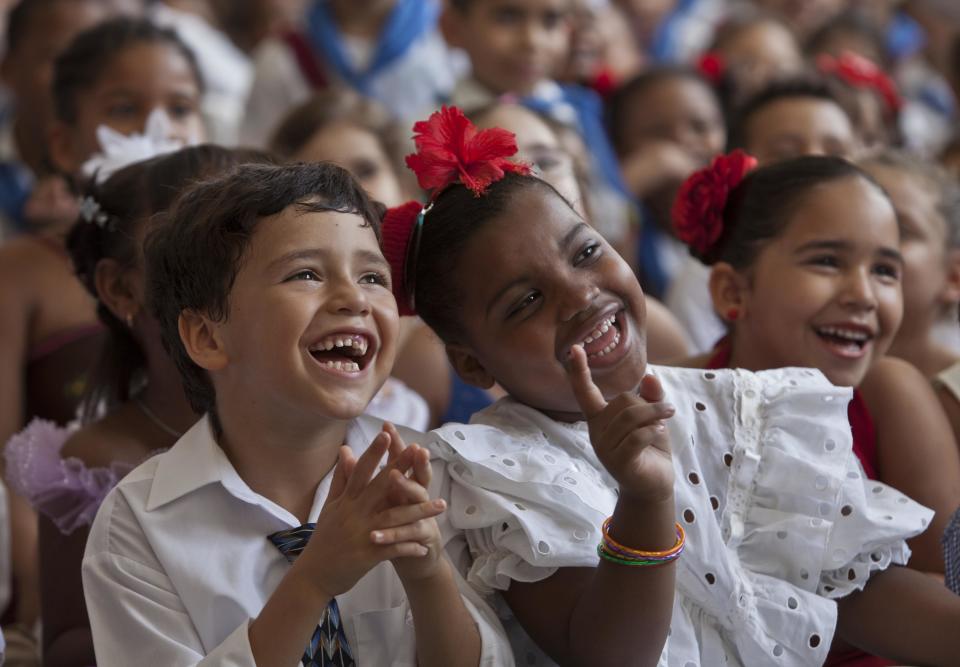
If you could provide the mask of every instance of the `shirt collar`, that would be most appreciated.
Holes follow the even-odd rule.
[[[268,499],[252,490],[240,476],[214,438],[209,416],[204,416],[178,440],[176,444],[159,458],[146,506],[146,511],[153,511],[207,485],[219,483],[232,495],[241,501],[260,506],[293,526],[298,524],[291,514]],[[366,448],[381,428],[381,422],[371,417],[363,416],[350,422],[346,435],[346,443],[358,457]],[[331,478],[329,473],[318,487],[310,519],[315,520],[327,495]]]

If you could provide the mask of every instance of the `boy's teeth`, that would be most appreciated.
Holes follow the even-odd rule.
[[[327,337],[311,347],[311,351],[330,351],[336,348],[340,348],[349,347],[354,349],[362,355],[366,353],[368,346],[368,342],[365,336],[359,336],[341,337],[333,336]]]
[[[328,368],[340,371],[349,372],[359,372],[360,368],[357,363],[350,361],[343,362],[339,361],[326,361],[321,364]]]

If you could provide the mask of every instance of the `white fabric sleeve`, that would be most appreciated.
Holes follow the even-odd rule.
[[[133,514],[122,495],[114,491],[107,497],[90,534],[82,567],[84,590],[98,666],[107,667],[143,664],[182,667],[197,665],[228,667],[256,667],[248,635],[249,621],[237,627],[221,644],[209,651],[205,651],[179,596],[158,562],[142,531],[129,529],[137,525]],[[126,527],[121,533],[111,530],[117,523]]]

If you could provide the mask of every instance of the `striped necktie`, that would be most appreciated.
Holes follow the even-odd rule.
[[[355,667],[355,662],[345,634],[336,599],[331,599],[320,620],[302,657],[303,667]],[[306,546],[315,528],[315,523],[307,523],[297,528],[276,532],[267,537],[281,552],[291,564]]]

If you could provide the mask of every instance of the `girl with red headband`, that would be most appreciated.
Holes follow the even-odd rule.
[[[951,429],[922,373],[905,361],[884,357],[896,335],[903,313],[902,275],[905,269],[897,217],[889,198],[871,176],[839,157],[803,157],[750,171],[756,162],[740,151],[716,159],[710,167],[692,176],[681,190],[673,213],[676,230],[696,257],[711,267],[710,289],[715,309],[726,321],[729,332],[712,353],[691,362],[708,369],[743,368],[755,371],[794,366],[817,368],[836,386],[854,388],[848,411],[854,450],[867,477],[885,482],[936,511],[932,524],[910,543],[913,569],[943,573],[943,559],[940,539],[949,516],[960,502],[960,462]],[[861,660],[841,664],[876,664]]]
[[[417,312],[443,339],[456,370],[468,381],[483,387],[496,382],[510,394],[466,425],[450,424],[436,431],[431,448],[451,465],[451,522],[466,533],[473,561],[467,578],[480,592],[500,594],[516,620],[515,651],[537,665],[539,647],[560,663],[655,665],[822,664],[837,628],[845,640],[911,660],[947,665],[960,651],[958,639],[946,629],[960,620],[960,599],[937,597],[943,588],[926,577],[888,566],[905,563],[909,552],[903,540],[923,530],[931,513],[887,486],[864,481],[852,447],[845,406],[850,390],[832,386],[816,371],[784,369],[759,373],[664,368],[647,366],[644,296],[630,268],[552,187],[509,159],[516,149],[512,135],[498,129],[478,131],[455,109],[445,109],[415,127],[418,152],[406,160],[432,198],[426,207],[413,202],[387,212],[383,240],[401,312]],[[936,600],[941,614],[929,619],[930,600]],[[915,634],[889,632],[894,621]],[[885,618],[870,618],[878,606],[888,610]]]

